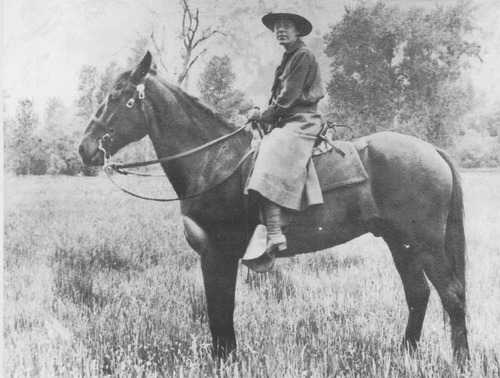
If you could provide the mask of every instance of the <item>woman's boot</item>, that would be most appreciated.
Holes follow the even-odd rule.
[[[266,199],[264,202],[264,208],[266,220],[267,236],[267,241],[266,252],[271,252],[275,250],[282,251],[287,248],[287,241],[285,236],[282,232],[281,223],[282,225],[281,216],[281,208],[276,204]]]

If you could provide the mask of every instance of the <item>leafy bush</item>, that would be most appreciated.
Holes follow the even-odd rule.
[[[500,137],[492,137],[485,133],[481,133],[474,130],[468,130],[465,135],[457,139],[453,152],[461,167],[468,168],[491,167],[498,167],[500,164]]]
[[[219,113],[226,119],[233,122],[237,119],[239,114],[245,113],[252,107],[245,99],[244,93],[238,90],[233,89],[236,78],[236,76],[232,70],[232,65],[229,56],[220,57],[215,55],[208,63],[200,78],[198,85],[201,93],[201,99]]]

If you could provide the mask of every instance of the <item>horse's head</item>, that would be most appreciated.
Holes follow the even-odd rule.
[[[145,99],[145,92],[146,76],[150,68],[152,60],[151,54],[148,52],[136,68],[129,74],[122,74],[114,84],[109,94],[100,105],[86,130],[79,148],[80,155],[84,164],[89,165],[104,165],[105,157],[110,157],[123,147],[132,142],[142,139],[147,133],[147,115]]]

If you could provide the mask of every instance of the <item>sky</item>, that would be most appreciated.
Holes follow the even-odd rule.
[[[4,0],[3,45],[3,92],[7,94],[7,111],[12,112],[18,99],[25,97],[32,98],[41,110],[50,96],[59,96],[67,105],[74,102],[79,71],[83,64],[90,64],[101,68],[112,60],[125,61],[135,41],[142,35],[148,35],[153,26],[164,28],[168,37],[167,46],[175,46],[180,42],[178,38],[182,9],[177,0]],[[498,66],[500,59],[500,0],[474,0],[479,7],[479,23],[484,31],[483,45],[484,49],[483,62],[475,64],[472,74],[475,86],[485,95],[485,103],[492,102],[500,97],[500,76]],[[345,5],[354,4],[356,0],[304,0],[306,4],[324,5],[324,11],[313,15],[317,33],[325,34],[329,26],[340,20]],[[227,12],[229,0],[191,0],[192,7],[200,7],[203,22]],[[266,1],[260,0],[264,7],[255,7],[255,14],[249,14],[249,23],[256,29],[255,33],[266,33],[260,24],[261,9],[274,10],[281,0]],[[437,4],[446,5],[457,0],[384,0],[389,4],[394,4],[402,7],[415,6],[433,7]],[[256,78],[248,74],[241,65],[236,64],[240,89]],[[277,63],[282,52],[268,54],[271,45],[264,44],[256,52]],[[208,56],[202,60],[193,74],[199,73]],[[196,88],[192,83],[190,91],[196,94]],[[252,29],[247,37],[252,38]]]

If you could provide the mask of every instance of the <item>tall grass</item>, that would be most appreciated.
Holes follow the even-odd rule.
[[[6,377],[196,377],[200,376],[255,377],[454,377],[460,374],[452,360],[449,336],[438,297],[433,290],[418,353],[414,357],[399,348],[408,316],[401,283],[387,248],[381,240],[368,235],[331,250],[279,261],[274,271],[261,276],[240,267],[237,289],[235,320],[239,349],[234,360],[218,366],[210,357],[210,338],[198,255],[190,250],[184,239],[177,204],[161,204],[137,200],[116,190],[102,177],[20,177],[5,179],[4,252],[4,361]],[[468,320],[472,358],[469,377],[497,377],[500,373],[500,233],[500,194],[500,172],[467,172],[463,174],[466,199],[466,227],[469,250],[468,287]],[[138,191],[169,190],[158,183],[127,178],[126,183]]]

